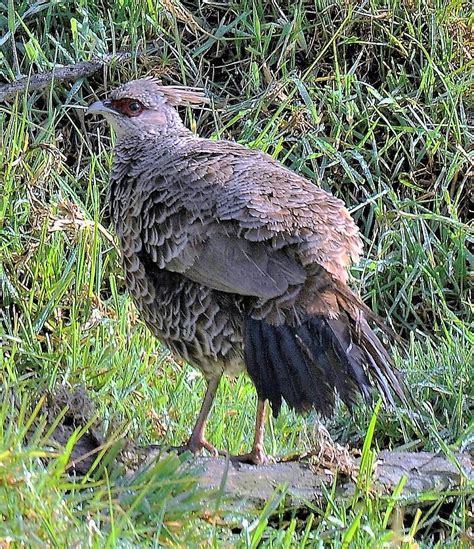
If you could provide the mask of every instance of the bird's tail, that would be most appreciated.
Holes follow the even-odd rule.
[[[270,401],[274,415],[278,415],[283,399],[296,411],[301,412],[314,408],[324,415],[330,414],[335,404],[335,389],[348,406],[352,405],[358,392],[367,400],[372,401],[372,386],[375,382],[384,400],[394,405],[394,393],[406,404],[401,378],[386,350],[367,322],[367,317],[379,323],[377,317],[346,287],[336,287],[332,290],[339,310],[336,318],[333,312],[306,315],[302,321],[293,325],[284,324],[277,326],[250,317],[246,318],[244,329],[245,362],[249,374],[255,384],[259,397]]]

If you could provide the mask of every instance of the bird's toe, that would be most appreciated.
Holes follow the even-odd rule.
[[[261,446],[258,445],[253,448],[251,452],[244,454],[230,457],[233,462],[249,464],[254,465],[268,465],[276,463],[276,461],[273,457],[266,454],[264,450]]]
[[[185,444],[177,448],[178,453],[182,453],[186,451],[190,451],[194,454],[200,454],[204,450],[208,452],[211,456],[216,457],[223,454],[216,447],[211,444],[204,438],[195,438],[191,437],[189,441]]]

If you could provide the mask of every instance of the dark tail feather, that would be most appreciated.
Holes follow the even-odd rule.
[[[282,393],[280,387],[280,381],[276,376],[270,359],[267,345],[261,343],[264,341],[263,328],[263,323],[252,321],[251,327],[246,325],[245,330],[245,360],[247,368],[256,387],[258,395],[265,394],[265,398],[271,402],[274,414],[278,414],[281,407],[282,399]]]
[[[244,335],[245,361],[249,374],[256,386],[259,397],[270,401],[275,417],[279,412],[283,398],[291,408],[299,412],[314,408],[324,415],[328,415],[334,407],[335,389],[347,405],[351,406],[359,392],[368,401],[372,401],[370,377],[374,380],[386,402],[394,405],[393,392],[406,404],[401,381],[388,354],[365,320],[355,320],[342,311],[338,319],[333,319],[322,316],[309,316],[298,326],[294,327],[286,325],[274,326],[263,320],[256,320],[249,317],[245,320]]]

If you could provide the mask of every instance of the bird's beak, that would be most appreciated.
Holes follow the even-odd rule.
[[[104,114],[109,113],[116,114],[116,111],[109,107],[111,106],[111,100],[105,100],[103,101],[97,101],[91,104],[88,108],[86,112],[86,114]]]

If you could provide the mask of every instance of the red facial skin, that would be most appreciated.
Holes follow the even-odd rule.
[[[141,114],[146,108],[138,101],[134,99],[123,98],[116,100],[112,100],[111,104],[112,108],[121,113],[129,117],[135,117]]]

